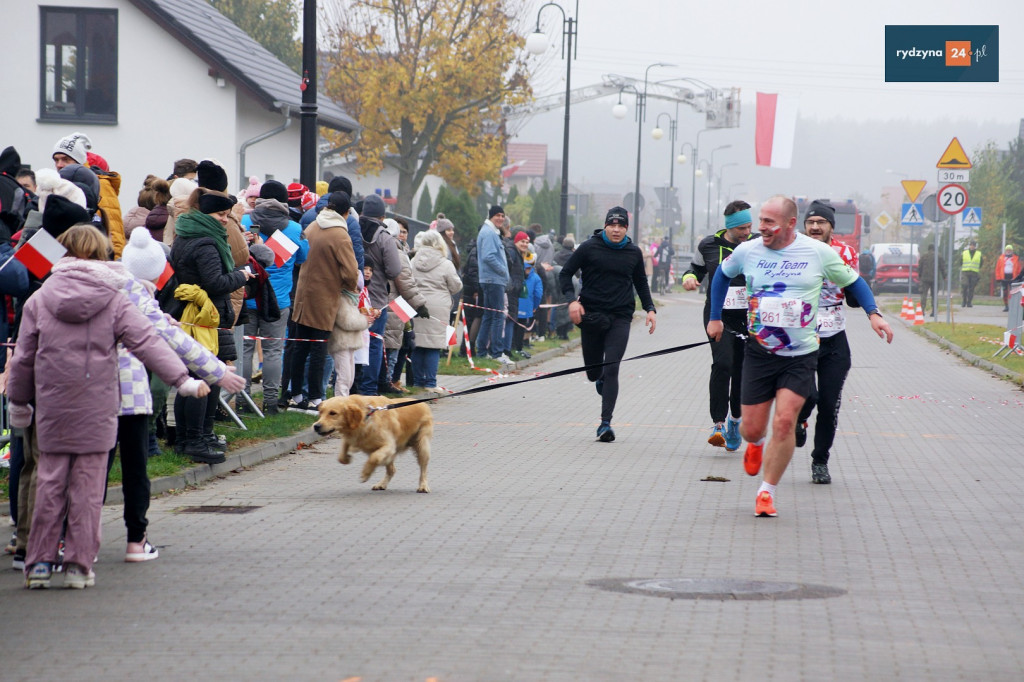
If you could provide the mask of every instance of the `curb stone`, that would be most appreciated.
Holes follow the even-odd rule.
[[[295,451],[300,443],[308,444],[324,439],[309,427],[291,436],[270,440],[227,453],[225,462],[213,465],[200,464],[179,473],[151,480],[151,497],[175,490],[179,490],[191,485],[196,485],[214,478],[228,474],[240,468],[248,467]],[[108,488],[105,505],[123,505],[123,488],[119,485]]]
[[[904,319],[900,319],[904,326],[946,349],[969,364],[989,372],[1001,379],[1010,381],[1020,386],[1024,386],[1024,375],[1018,373],[970,353],[941,336],[927,329],[915,329],[915,325]]]

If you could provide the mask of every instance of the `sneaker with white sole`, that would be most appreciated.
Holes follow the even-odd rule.
[[[125,558],[125,562],[134,563],[154,560],[159,557],[159,551],[145,537],[142,542],[136,543],[132,542],[128,543]]]
[[[726,438],[723,423],[719,422],[714,425],[713,431],[707,442],[711,445],[717,447],[722,447],[726,445]]]
[[[70,589],[82,589],[95,586],[95,574],[91,569],[87,571],[82,567],[77,564],[69,563],[65,566],[63,587]]]
[[[50,587],[50,580],[52,576],[52,569],[51,564],[45,562],[41,562],[33,565],[26,575],[26,587],[29,589],[46,589]]]
[[[742,444],[742,438],[740,432],[740,428],[741,420],[730,417],[727,417],[725,433],[725,449],[730,452],[736,452]]]

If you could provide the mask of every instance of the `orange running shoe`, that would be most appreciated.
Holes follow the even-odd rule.
[[[773,496],[767,491],[761,491],[757,497],[755,507],[755,517],[776,517],[777,513],[773,503]]]
[[[744,458],[744,467],[747,474],[751,476],[755,476],[759,473],[762,463],[763,445],[757,445],[753,443],[748,443]]]

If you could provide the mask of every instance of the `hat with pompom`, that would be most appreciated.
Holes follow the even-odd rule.
[[[147,281],[156,281],[162,275],[167,263],[166,255],[161,244],[154,239],[148,230],[133,229],[130,237],[122,252],[121,261],[129,271],[139,279]]]
[[[44,212],[47,199],[51,195],[63,197],[85,209],[87,205],[85,195],[82,189],[70,181],[61,177],[55,169],[41,168],[36,172],[38,205],[40,213]]]

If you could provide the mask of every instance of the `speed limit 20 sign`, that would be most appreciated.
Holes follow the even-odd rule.
[[[966,190],[963,186],[955,184],[950,184],[941,188],[936,196],[939,209],[948,214],[953,215],[963,212],[967,205],[968,199],[968,195]]]

